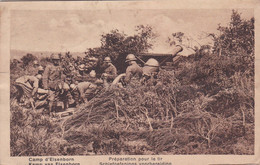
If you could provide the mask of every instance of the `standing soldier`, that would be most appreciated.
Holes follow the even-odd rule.
[[[110,57],[105,57],[104,62],[105,67],[106,67],[104,71],[104,72],[101,77],[105,77],[104,78],[107,82],[111,82],[116,78],[117,74],[117,70],[115,66],[113,65]]]
[[[43,85],[44,89],[48,89],[50,90],[49,97],[49,112],[51,115],[52,109],[52,108],[55,98],[58,94],[58,93],[61,89],[63,94],[65,92],[69,89],[69,85],[64,83],[65,78],[63,75],[63,69],[59,66],[60,62],[60,58],[58,54],[56,54],[51,56],[53,64],[54,65],[47,65],[45,70],[43,74]],[[65,109],[67,105],[66,101],[66,98],[64,98],[64,107]]]
[[[135,55],[132,54],[128,54],[126,58],[126,61],[125,61],[128,65],[128,66],[126,70],[126,76],[124,81],[127,83],[129,83],[132,78],[136,78],[140,79],[142,75],[143,71],[142,73],[142,69],[136,62],[137,59],[136,59]]]

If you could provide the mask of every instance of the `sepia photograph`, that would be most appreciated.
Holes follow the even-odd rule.
[[[101,165],[112,165],[112,161],[131,162],[136,158],[122,159],[115,156],[132,155],[154,155],[158,156],[195,155],[241,155],[254,156],[256,151],[255,78],[255,8],[172,8],[110,8],[108,4],[106,7],[93,9],[78,9],[68,10],[59,8],[46,10],[16,9],[9,11],[9,50],[10,54],[9,63],[9,99],[10,115],[5,118],[10,121],[9,146],[10,157],[29,157],[29,162],[39,164],[40,160],[33,157],[53,156],[53,161],[65,161],[66,156],[106,156],[115,155],[105,160],[109,163],[95,163]],[[153,158],[145,157],[137,161],[147,161],[142,165],[148,165]],[[62,156],[62,160],[56,160],[55,156]]]

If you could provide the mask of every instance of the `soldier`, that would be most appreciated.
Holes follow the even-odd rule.
[[[65,82],[68,84],[74,83],[75,73],[76,75],[76,70],[74,66],[72,66],[74,65],[70,63],[69,62],[67,66],[64,66],[63,70],[63,74],[64,74],[66,78],[65,77]]]
[[[127,83],[129,83],[132,78],[138,78],[140,79],[142,75],[143,71],[142,73],[142,69],[136,62],[137,59],[136,59],[135,55],[131,54],[128,54],[126,58],[126,61],[125,62],[129,65],[126,70],[126,76],[124,81]]]
[[[77,86],[79,82],[82,82],[86,80],[86,74],[84,73],[85,67],[85,66],[86,65],[82,64],[78,66],[78,72],[75,68],[71,73],[70,76],[70,80],[71,80],[69,84],[70,84],[70,91],[68,96],[72,101],[72,97],[75,102],[76,106],[80,105],[79,104],[80,99],[79,98],[79,93],[76,89],[76,85]]]
[[[37,91],[37,100],[35,100],[35,108],[38,108],[43,106],[48,105],[47,102],[48,95],[49,91],[44,89],[43,90],[42,80],[42,76],[41,74],[37,74],[36,77],[37,79],[38,77],[39,83],[39,87]]]
[[[85,71],[88,75],[90,72],[90,71],[95,70],[97,66],[98,62],[98,59],[94,57],[90,57],[89,56],[88,61],[85,65]]]
[[[77,61],[75,61],[78,66],[81,64],[82,64],[82,58],[79,56],[78,55],[76,60]]]
[[[76,77],[77,71],[72,63],[68,62],[68,64],[64,66],[63,74],[65,75],[65,84],[71,85],[75,85],[76,79]],[[78,99],[74,99],[78,97],[77,94],[73,93],[73,90],[68,90],[70,91],[66,91],[67,93],[66,99],[68,100],[68,104],[73,104],[75,100],[76,100]]]
[[[87,87],[81,84],[87,84],[95,82],[96,78],[96,73],[93,69],[89,74],[87,74],[84,72],[85,68],[85,66],[86,65],[82,64],[78,66],[78,71],[74,72],[72,79],[72,83],[70,85],[70,93],[72,96],[75,102],[76,106],[78,106],[80,102],[82,102],[79,95],[80,95],[81,92],[82,98],[83,96],[84,98],[84,94],[82,94],[82,91],[85,91],[85,89],[83,88]],[[76,91],[75,88],[78,84],[79,86],[80,91],[79,93],[78,87]]]
[[[37,60],[34,60],[33,63],[33,67],[36,68],[40,65],[39,64]]]
[[[88,77],[87,81],[93,83],[94,83],[98,80],[96,76],[97,76],[96,71],[95,70],[91,70],[89,74],[88,73]]]
[[[39,80],[39,88],[43,88],[42,76],[44,71],[44,70],[43,66],[39,66],[38,68],[38,72],[36,76],[36,77],[39,76],[37,77],[41,76],[41,78]]]
[[[32,63],[32,67],[28,67],[26,70],[28,71],[26,72],[33,76],[37,75],[38,74],[39,62],[36,60],[35,59]]]
[[[78,84],[77,87],[79,92],[80,98],[80,102],[86,103],[88,102],[88,98],[90,98],[92,94],[93,95],[95,93],[97,86],[96,84],[89,82],[82,82]]]
[[[73,83],[77,83],[76,84],[80,82],[88,81],[88,76],[85,72],[85,66],[86,65],[83,64],[79,65],[78,70],[75,74],[75,81],[77,81]]]
[[[113,65],[110,57],[105,57],[104,62],[104,64],[106,68],[104,71],[104,72],[101,77],[104,77],[102,78],[106,79],[107,82],[111,82],[116,78],[117,74],[117,70],[115,66]]]
[[[85,82],[80,82],[77,86],[71,85],[71,88],[74,92],[75,94],[76,90],[79,94],[79,96],[80,96],[78,102],[77,100],[75,101],[79,103],[80,102],[87,103],[90,98],[92,98],[98,87],[99,84],[100,86],[103,82],[103,81],[96,78],[96,74],[94,70],[92,70],[89,75],[92,79],[91,81]]]
[[[63,74],[63,69],[59,66],[60,60],[60,59],[59,55],[55,54],[56,55],[52,55],[52,59],[53,65],[47,65],[45,70],[43,74],[43,85],[44,89],[48,89],[50,90],[49,95],[49,112],[51,115],[52,109],[52,108],[55,98],[59,93],[60,92],[63,96],[67,95],[65,94],[69,89],[69,88],[68,84],[64,83],[65,79],[65,77]],[[64,109],[67,108],[67,101],[65,96],[63,99],[64,105]]]
[[[25,95],[29,100],[33,109],[36,107],[34,106],[37,95],[37,91],[39,87],[39,79],[42,77],[38,76],[27,76],[27,75],[19,78],[15,80],[16,84],[15,85],[18,90],[18,93],[17,98],[16,96],[18,102],[21,103],[21,97],[22,97],[24,93]]]
[[[144,65],[143,70],[143,77],[141,81],[144,83],[148,81],[149,79],[151,83],[155,85],[156,81],[155,80],[157,77],[157,75],[159,71],[159,66],[160,66],[159,62],[155,59],[154,58],[150,58]]]
[[[42,75],[44,71],[44,70],[43,66],[39,66],[38,69],[38,74]]]

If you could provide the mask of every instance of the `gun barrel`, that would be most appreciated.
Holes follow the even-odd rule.
[[[183,49],[180,45],[176,45],[174,49],[173,48],[172,56],[174,56],[178,54],[179,52],[183,51]]]

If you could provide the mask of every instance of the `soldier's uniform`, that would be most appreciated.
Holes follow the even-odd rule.
[[[87,79],[87,74],[86,74],[82,71],[74,71],[72,74],[72,79],[71,83],[72,81],[71,86],[72,86],[77,85],[82,82],[86,81]],[[72,96],[75,101],[76,105],[79,105],[80,101],[80,96],[79,96],[80,94],[78,90],[76,90],[72,87],[71,87],[71,91],[70,92]]]
[[[65,79],[65,77],[62,72],[63,72],[63,70],[60,66],[48,65],[45,70],[43,74],[43,83],[44,89],[48,89],[55,90],[57,89],[59,83],[63,83]]]
[[[116,77],[117,75],[117,70],[115,66],[111,63],[110,63],[108,67],[104,70],[104,73],[106,73],[106,77],[108,82],[112,82]]]
[[[31,65],[31,67],[27,67],[25,70],[26,75],[29,75],[34,76],[38,74],[38,67],[34,65]]]
[[[158,61],[156,59],[152,58],[150,58],[144,65],[143,69],[142,67],[143,73],[143,77],[141,81],[141,82],[146,84],[149,85],[156,85],[157,83],[157,77],[159,70],[160,65]]]
[[[38,72],[36,76],[39,75],[41,75],[41,79],[39,79],[39,88],[42,88],[43,89],[42,74],[43,75],[44,70],[43,66],[39,66],[38,68]]]
[[[23,94],[28,98],[32,98],[36,96],[36,92],[37,92],[39,85],[39,79],[37,77],[33,76],[23,76],[15,80],[16,84],[15,85],[18,90],[18,94],[16,98],[17,98],[18,102],[20,102],[20,100],[23,95]]]
[[[26,70],[27,73],[34,76],[38,74],[39,68],[38,70],[39,66],[39,63],[36,59],[35,61],[33,61],[32,67],[28,67]]]
[[[142,75],[143,72],[141,67],[136,63],[133,64],[127,67],[126,72],[125,82],[128,83],[129,83],[132,78],[135,78],[140,79]]]
[[[97,88],[97,85],[93,83],[89,82],[80,82],[77,86],[80,96],[80,100],[81,102],[85,102],[85,103],[87,102],[89,98],[93,97],[93,95],[95,92]]]
[[[125,83],[127,83],[127,85],[130,81],[130,80],[134,78],[135,79],[140,79],[142,75],[143,72],[141,67],[136,63],[136,59],[137,60],[134,54],[128,54],[126,58],[126,61],[124,62],[128,63],[129,66],[128,66],[126,70]]]
[[[76,73],[75,71],[74,77],[74,81],[77,81],[77,83],[88,81],[89,77],[90,76],[83,71],[77,71]]]
[[[72,86],[76,84],[76,76],[77,72],[74,67],[75,66],[71,65],[63,72],[66,78],[65,79],[65,83],[69,85],[69,86],[73,85]],[[79,96],[78,92],[74,92],[76,91],[70,88],[71,90],[68,91],[67,94],[68,103],[71,104],[75,101],[76,104],[78,104]]]
[[[89,74],[88,77],[89,75],[88,81],[79,82],[77,86],[77,90],[74,90],[75,93],[78,92],[79,96],[78,104],[80,102],[85,102],[85,103],[94,96],[95,93],[97,89],[98,85],[99,83],[99,85],[103,84],[103,82],[102,80],[98,80],[96,77],[96,73],[93,69]]]
[[[87,60],[85,66],[85,73],[89,74],[92,70],[96,70],[96,69],[98,65],[98,59],[94,57],[91,57],[87,58]]]
[[[74,83],[74,79],[75,77],[76,71],[73,65],[71,64],[69,64],[69,66],[64,68],[63,73],[65,76],[65,82],[68,84],[73,84]]]

